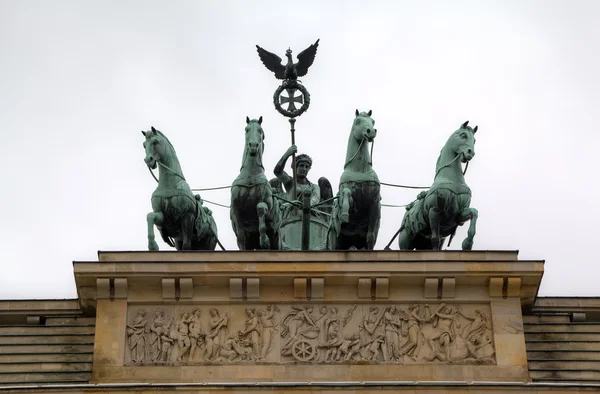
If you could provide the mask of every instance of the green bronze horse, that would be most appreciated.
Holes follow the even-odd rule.
[[[180,164],[173,146],[163,133],[153,127],[148,131],[141,131],[145,138],[144,146],[146,154],[144,161],[151,171],[158,166],[159,175],[157,188],[152,194],[151,201],[153,212],[148,213],[147,217],[148,233],[148,249],[154,251],[159,249],[155,240],[154,225],[159,229],[162,239],[170,246],[174,247],[178,250],[214,250],[217,243],[217,227],[210,210],[202,206],[202,201],[199,195],[193,195],[191,190],[183,175]]]
[[[442,149],[437,161],[434,182],[430,189],[419,194],[417,200],[408,205],[399,232],[399,247],[403,250],[440,250],[446,237],[450,236],[450,243],[458,226],[470,220],[468,234],[462,244],[462,250],[471,250],[476,230],[476,225],[478,214],[477,209],[469,207],[471,199],[471,191],[465,182],[461,162],[467,164],[475,156],[475,133],[479,127],[471,128],[467,121],[451,135]]]
[[[339,187],[338,200],[333,209],[328,241],[328,248],[336,250],[361,249],[372,250],[375,245],[379,229],[381,210],[380,183],[377,175],[373,169],[368,144],[374,141],[377,131],[374,127],[375,121],[371,118],[372,112],[360,112],[356,110],[355,117],[348,141],[344,171],[341,177]]]
[[[230,217],[239,249],[244,250],[266,249],[277,250],[279,243],[279,229],[281,222],[281,216],[278,203],[274,198],[271,186],[265,175],[262,160],[264,149],[264,132],[261,126],[262,120],[262,115],[258,120],[246,118],[245,137],[245,145],[240,173],[233,183],[231,191]]]

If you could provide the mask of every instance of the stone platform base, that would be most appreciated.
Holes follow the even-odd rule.
[[[186,383],[211,382],[226,385],[217,390],[228,390],[227,384],[273,382],[271,387],[256,388],[256,393],[311,389],[304,382],[336,382],[347,389],[320,386],[320,392],[376,389],[362,384],[355,387],[353,382],[382,382],[381,390],[455,390],[446,386],[404,386],[401,381],[456,382],[458,392],[475,390],[470,382],[522,382],[499,388],[480,386],[481,391],[523,389],[529,380],[522,312],[531,308],[543,274],[543,262],[517,260],[517,252],[506,251],[440,252],[355,251],[351,252],[99,252],[99,262],[74,262],[74,269],[80,301],[87,312],[96,314],[92,383],[162,383],[183,384],[177,392],[204,390],[203,387],[185,387]],[[300,386],[278,387],[286,382],[303,382]]]

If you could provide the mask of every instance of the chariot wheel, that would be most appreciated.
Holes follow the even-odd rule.
[[[292,354],[296,360],[304,362],[310,361],[315,356],[316,352],[316,348],[312,344],[305,340],[301,339],[293,345]]]

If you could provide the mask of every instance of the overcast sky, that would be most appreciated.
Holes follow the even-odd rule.
[[[337,191],[355,109],[372,111],[378,127],[373,164],[382,182],[421,185],[431,185],[438,154],[450,134],[466,120],[479,127],[475,156],[465,177],[473,193],[472,204],[480,213],[474,249],[519,249],[521,259],[546,259],[541,295],[600,295],[597,224],[600,218],[598,176],[600,141],[598,128],[600,101],[600,1],[251,1],[0,1],[0,111],[1,132],[0,298],[76,298],[72,260],[97,260],[97,250],[146,250],[146,214],[151,210],[150,196],[156,185],[143,162],[142,131],[154,126],[166,134],[176,148],[185,176],[193,188],[229,185],[237,176],[243,152],[245,117],[262,117],[266,140],[264,162],[269,174],[290,143],[289,124],[273,107],[272,94],[279,84],[257,57],[255,43],[282,56],[289,46],[297,53],[320,38],[318,55],[303,82],[311,94],[311,107],[296,123],[298,150],[314,157],[309,179],[328,176]],[[383,248],[400,225],[404,209],[383,208],[377,248]],[[227,209],[212,206],[222,243],[229,249],[237,249]],[[417,191],[383,187],[383,204],[404,204],[414,199]],[[229,204],[229,190],[201,193],[206,200]],[[452,249],[459,248],[468,226],[460,227]],[[160,240],[161,251],[169,248]]]

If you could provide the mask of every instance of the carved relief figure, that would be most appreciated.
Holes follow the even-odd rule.
[[[431,360],[437,358],[441,361],[451,361],[450,352],[450,343],[456,338],[456,329],[461,327],[457,320],[458,309],[453,306],[447,306],[443,302],[433,315],[433,324],[437,331],[433,336],[428,339],[433,353]],[[441,348],[444,348],[444,353],[441,352]]]
[[[385,310],[383,319],[386,341],[386,345],[383,349],[384,361],[396,360],[400,358],[399,349],[400,340],[399,333],[401,326],[400,318],[398,314],[395,306],[390,306]]]
[[[402,327],[402,335],[407,337],[407,339],[400,349],[399,353],[402,355],[407,355],[416,361],[420,348],[421,331],[420,330],[420,323],[428,322],[431,318],[425,319],[419,316],[420,306],[419,304],[410,306],[406,315],[405,323]],[[428,313],[428,305],[425,306]]]
[[[275,334],[276,326],[274,321],[275,313],[279,311],[276,305],[268,305],[265,311],[262,309],[258,311],[258,315],[260,323],[262,327],[261,344],[261,354],[260,358],[264,360],[272,348],[272,342]]]
[[[173,322],[173,318],[167,318],[165,323],[160,330],[160,334],[161,350],[159,357],[159,361],[163,362],[167,362],[171,360],[172,348],[175,341],[176,337],[175,335],[171,336],[171,326]]]
[[[248,340],[252,348],[252,359],[257,360],[261,359],[261,353],[260,332],[261,328],[259,319],[254,308],[246,308],[245,311],[248,317],[245,323],[246,328],[240,335]]]
[[[364,315],[362,326],[358,327],[361,334],[361,342],[364,344],[383,334],[383,329],[380,325],[381,319],[383,318],[383,314],[379,314],[379,308],[374,306],[370,306],[368,314]]]
[[[219,348],[225,341],[229,332],[229,315],[226,313],[221,317],[218,310],[215,308],[211,308],[210,311],[211,318],[209,323],[210,329],[206,337],[206,359],[211,360],[219,355]]]
[[[148,360],[152,362],[157,361],[160,353],[160,323],[161,316],[160,318],[161,310],[156,310],[154,319],[150,325],[149,330],[147,337],[147,352]],[[164,315],[162,318],[164,322]]]
[[[471,321],[464,329],[462,333],[462,338],[469,338],[473,336],[477,338],[484,334],[487,329],[492,329],[486,317],[482,314],[481,310],[477,309],[475,311],[475,317],[470,317],[459,311],[462,316],[466,319]]]
[[[147,361],[146,352],[146,340],[147,328],[146,309],[141,309],[138,313],[132,324],[127,326],[127,333],[129,337],[128,342],[132,361],[140,363]]]
[[[179,348],[179,352],[178,361],[182,361],[187,352],[189,351],[191,346],[191,342],[189,336],[189,324],[193,321],[190,316],[189,312],[184,312],[181,316],[181,320],[177,324],[177,333],[178,331],[177,343]]]
[[[204,333],[201,322],[201,313],[199,309],[195,309],[191,318],[191,321],[189,325],[189,335],[191,343],[191,346],[189,354],[189,360],[192,361],[194,357],[197,348],[204,344]]]

